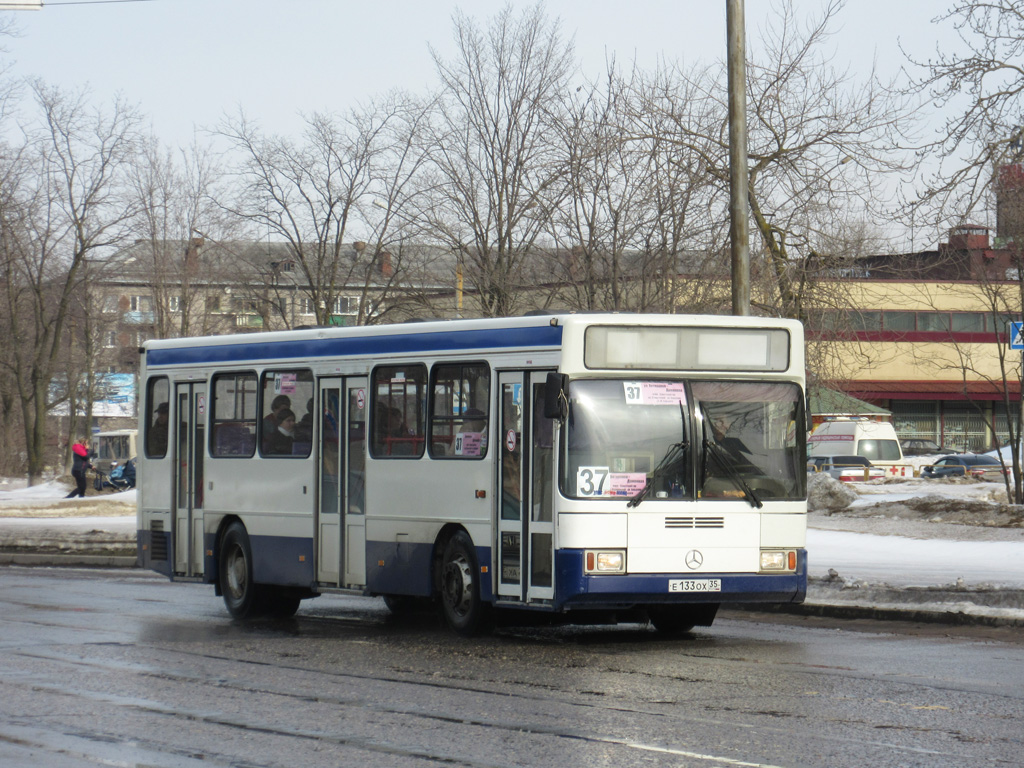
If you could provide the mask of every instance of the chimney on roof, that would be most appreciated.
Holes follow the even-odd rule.
[[[996,177],[996,212],[997,216],[996,237],[1005,241],[1024,241],[1024,163],[1011,163],[998,167]]]
[[[948,246],[955,250],[974,250],[987,249],[989,245],[988,228],[976,225],[961,225],[950,229]]]
[[[392,255],[386,251],[382,251],[380,254],[380,271],[382,276],[389,279],[393,274]]]
[[[185,251],[185,271],[190,274],[194,273],[198,270],[199,262],[199,250],[205,243],[204,238],[192,238],[188,240]]]

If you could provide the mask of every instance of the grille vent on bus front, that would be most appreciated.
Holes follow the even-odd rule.
[[[150,539],[151,543],[151,559],[155,561],[166,561],[168,557],[167,537],[164,534],[164,528],[163,521],[153,520],[151,523],[151,535]]]
[[[668,529],[719,529],[724,528],[724,517],[704,517],[685,516],[681,517],[666,517],[664,526]]]

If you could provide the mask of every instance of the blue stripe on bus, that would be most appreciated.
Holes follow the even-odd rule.
[[[584,550],[556,550],[556,609],[606,609],[627,608],[633,605],[742,602],[749,603],[801,603],[805,600],[807,581],[807,565],[806,550],[798,549],[797,572],[788,574],[722,573],[699,573],[604,575],[587,576],[584,572]],[[673,579],[701,579],[719,578],[721,582],[721,592],[704,592],[672,593],[668,592],[668,582]]]
[[[348,337],[306,338],[292,340],[148,349],[146,361],[149,367],[191,364],[242,363],[271,359],[301,359],[450,351],[523,347],[531,348],[560,346],[563,327],[546,325],[542,326]]]

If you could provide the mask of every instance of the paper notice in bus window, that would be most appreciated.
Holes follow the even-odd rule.
[[[275,392],[288,395],[295,394],[296,388],[297,375],[292,373],[279,374],[275,382]]]
[[[646,484],[647,477],[645,473],[611,473],[608,479],[608,488],[610,495],[617,496],[633,496],[643,490]]]
[[[644,489],[646,482],[646,474],[641,472],[635,473],[612,473],[607,466],[580,466],[577,471],[577,497],[589,497],[632,496]]]
[[[631,405],[677,405],[685,402],[685,389],[683,383],[671,382],[623,382],[626,404]]]
[[[455,440],[455,455],[464,456],[481,456],[483,447],[483,433],[477,432],[456,433]]]

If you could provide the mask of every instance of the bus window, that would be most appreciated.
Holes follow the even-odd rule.
[[[216,374],[213,378],[213,397],[210,418],[211,432],[210,456],[217,457],[247,458],[253,456],[255,449],[257,402],[257,381],[255,373],[233,373],[229,374]]]
[[[430,453],[433,458],[465,458],[480,459],[486,455],[488,438],[490,369],[485,363],[435,365],[432,372],[432,387]]]
[[[313,376],[311,370],[291,370],[287,371],[267,371],[262,374],[262,390],[261,455],[269,456],[309,457],[312,441],[311,426],[306,430],[305,425],[310,424],[313,417],[311,412],[313,400]]]
[[[165,377],[158,377],[149,380],[147,384],[146,413],[146,433],[145,437],[146,453],[148,458],[163,458],[167,454],[168,436],[169,380]]]
[[[426,407],[426,368],[422,365],[402,365],[398,366],[380,366],[374,369],[372,386],[373,398],[372,413],[373,439],[371,443],[371,455],[376,458],[417,458],[423,456],[426,431],[425,425]]]

